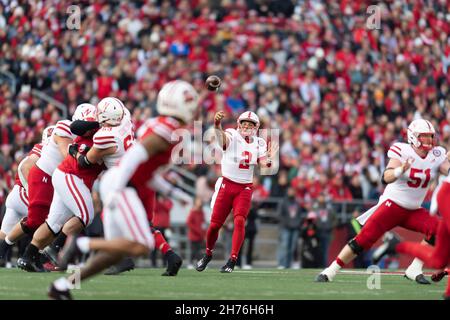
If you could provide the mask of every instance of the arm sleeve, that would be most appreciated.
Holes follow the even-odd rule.
[[[80,136],[84,135],[87,131],[94,129],[98,129],[100,126],[98,122],[94,121],[75,120],[71,123],[70,127],[70,131],[74,134]]]
[[[106,149],[112,147],[118,146],[116,139],[116,137],[110,132],[106,132],[102,130],[100,130],[94,135],[93,140],[93,146],[98,149]]]
[[[394,143],[390,148],[388,152],[387,153],[388,158],[391,158],[396,159],[402,161],[402,151],[401,147],[398,143]]]
[[[262,159],[266,157],[267,157],[267,144],[265,140],[260,138],[258,138],[258,159]]]
[[[55,129],[54,130],[54,134],[61,137],[68,138],[73,138],[73,133],[71,132],[70,125],[70,121],[64,120],[63,121],[59,121],[56,125]]]

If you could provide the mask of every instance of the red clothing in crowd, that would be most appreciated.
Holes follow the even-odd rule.
[[[156,201],[153,218],[152,222],[154,227],[163,228],[169,228],[170,226],[170,211],[173,206],[173,205],[170,199],[165,198],[163,199],[157,199]]]
[[[188,235],[188,239],[191,241],[195,242],[199,242],[204,240],[206,235],[206,231],[204,228],[205,219],[204,217],[204,213],[201,209],[199,210],[192,209],[189,214],[187,219]]]

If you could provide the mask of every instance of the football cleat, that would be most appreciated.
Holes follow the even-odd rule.
[[[418,274],[420,275],[417,275],[414,279],[415,282],[419,284],[431,284],[431,282],[427,280],[423,274]],[[405,274],[404,277],[410,280],[414,280],[412,279]]]
[[[212,255],[207,255],[205,254],[197,263],[196,270],[200,272],[206,269],[206,268],[208,264],[211,260],[212,259]]]
[[[21,269],[28,272],[50,272],[44,268],[41,264],[35,261],[32,261],[24,257],[20,258],[19,258],[17,262],[17,266]]]
[[[236,264],[236,260],[230,259],[227,262],[220,270],[221,273],[229,273],[233,272],[234,269]]]
[[[168,251],[165,256],[166,256],[168,264],[166,271],[161,275],[163,276],[176,276],[182,264],[182,260],[177,254],[172,251]]]
[[[435,273],[431,276],[431,280],[434,282],[438,282],[442,280],[447,274],[448,276],[448,269],[446,269]]]
[[[70,292],[70,290],[63,291],[56,289],[55,285],[52,283],[47,292],[49,298],[53,300],[73,300],[73,298]]]
[[[330,282],[330,281],[327,275],[325,274],[320,274],[315,278],[315,282]]]
[[[68,264],[72,261],[73,261],[75,257],[81,254],[81,252],[78,247],[77,244],[77,237],[75,236],[70,235],[67,239],[65,244],[59,255],[58,260],[58,265],[61,271],[63,271],[67,270]]]
[[[125,258],[120,262],[115,265],[112,266],[107,269],[104,274],[107,275],[117,275],[123,272],[130,271],[134,269],[135,268],[135,264],[132,258]]]
[[[43,268],[50,272],[61,271],[61,270],[58,266],[54,265],[51,261],[49,261],[43,264]]]
[[[50,246],[47,246],[42,252],[45,257],[55,266],[59,265],[58,264],[58,253],[55,249]]]

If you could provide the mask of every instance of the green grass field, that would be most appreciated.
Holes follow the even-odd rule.
[[[177,277],[161,277],[162,269],[138,269],[116,276],[109,276],[101,275],[83,282],[80,289],[72,291],[75,299],[147,299],[170,300],[209,300],[213,299],[222,300],[237,300],[241,299],[260,300],[275,300],[279,299],[296,300],[351,299],[365,300],[384,299],[397,299],[406,300],[425,299],[440,300],[445,289],[446,279],[437,284],[427,285],[419,285],[405,279],[399,274],[383,274],[380,281],[381,289],[375,289],[371,290],[367,288],[368,274],[364,274],[362,270],[358,273],[347,270],[337,276],[332,283],[315,283],[313,279],[319,270],[314,269],[292,270],[263,269],[243,270],[237,270],[230,274],[221,274],[216,268],[210,268],[201,273],[194,270],[181,269]],[[0,299],[47,299],[46,291],[51,281],[61,276],[62,273],[32,274],[16,269],[0,269]]]

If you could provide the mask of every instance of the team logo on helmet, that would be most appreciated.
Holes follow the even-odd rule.
[[[87,146],[86,144],[81,144],[79,147],[79,152],[82,153],[86,150]]]

